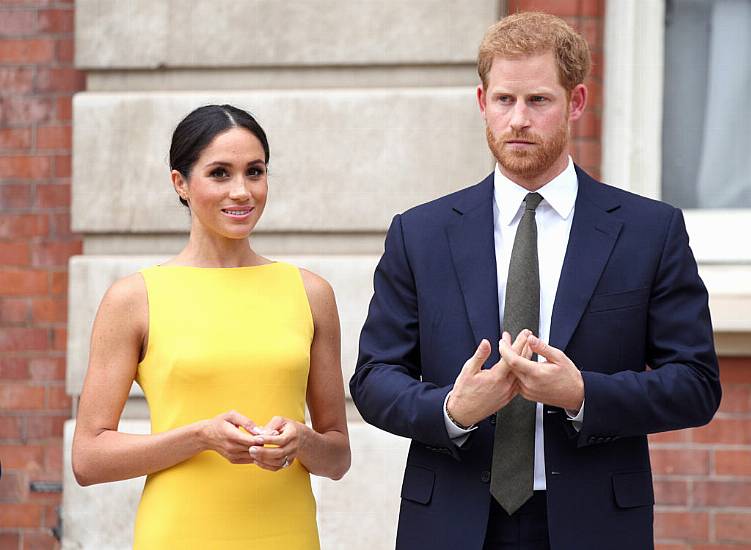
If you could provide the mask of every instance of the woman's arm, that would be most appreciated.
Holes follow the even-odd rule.
[[[93,326],[89,365],[79,404],[72,456],[74,474],[79,484],[84,485],[127,479],[156,472],[179,463],[202,451],[210,449],[217,451],[233,463],[252,463],[248,449],[257,443],[257,438],[239,429],[251,430],[254,426],[250,420],[234,411],[219,416],[155,435],[124,434],[117,431],[119,420],[133,382],[148,330],[148,305],[145,285],[141,275],[134,274],[115,283],[104,296]]]
[[[314,321],[314,337],[311,345],[310,366],[307,394],[307,402],[311,417],[312,429],[304,424],[280,417],[274,417],[265,428],[278,431],[280,435],[263,435],[264,442],[278,447],[252,447],[251,453],[257,465],[265,469],[276,470],[283,468],[286,456],[290,462],[297,458],[310,473],[338,480],[346,473],[350,466],[351,460],[345,408],[340,353],[340,332],[337,308],[332,288],[324,279],[306,270],[301,271]]]

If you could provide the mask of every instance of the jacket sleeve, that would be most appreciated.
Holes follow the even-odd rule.
[[[674,208],[668,226],[656,275],[651,288],[646,331],[647,337],[646,348],[647,370],[640,372],[628,370],[611,374],[583,371],[586,411],[583,425],[578,437],[578,446],[608,441],[616,438],[641,435],[702,425],[710,422],[719,405],[721,396],[718,363],[714,348],[707,292],[698,273],[697,265],[689,246],[688,236],[681,211]]]
[[[421,366],[419,332],[419,306],[414,277],[406,251],[401,217],[397,215],[393,220],[386,236],[385,250],[374,274],[374,293],[360,338],[359,354],[355,372],[349,383],[353,400],[365,421],[389,432],[415,440],[430,446],[447,448],[455,455],[455,447],[451,442],[444,424],[443,402],[451,387],[440,387],[421,380]]]

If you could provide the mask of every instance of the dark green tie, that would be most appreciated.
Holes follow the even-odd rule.
[[[491,494],[509,515],[517,511],[533,494],[534,459],[534,441],[536,404],[518,395],[497,413],[493,452],[491,487]],[[509,332],[513,341],[525,327],[537,335],[539,328],[540,281],[537,248],[537,227],[534,213],[543,197],[539,193],[529,193],[525,198],[525,209],[517,229],[509,265],[504,306],[503,331]]]

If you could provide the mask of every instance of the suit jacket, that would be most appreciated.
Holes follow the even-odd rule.
[[[681,210],[599,183],[577,167],[579,186],[571,232],[555,300],[549,344],[563,350],[583,373],[586,405],[582,430],[576,432],[562,409],[544,405],[544,444],[550,541],[553,550],[641,550],[653,548],[653,490],[646,434],[706,424],[719,406],[721,392],[706,291],[690,249]],[[497,343],[501,335],[493,230],[493,174],[478,184],[395,216],[386,236],[385,250],[374,275],[374,294],[361,335],[358,365],[350,383],[352,398],[366,422],[412,440],[404,474],[397,549],[482,549],[490,505],[489,485],[495,416],[482,420],[461,449],[451,442],[444,425],[443,402],[460,370],[483,337]],[[496,346],[485,367],[499,361]]]

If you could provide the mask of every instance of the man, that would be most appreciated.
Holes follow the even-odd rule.
[[[653,548],[653,492],[646,434],[706,424],[718,407],[721,392],[707,301],[679,209],[598,183],[570,160],[570,124],[582,115],[588,95],[583,82],[591,62],[586,41],[556,16],[522,12],[503,19],[488,30],[479,51],[477,100],[486,125],[488,144],[497,161],[495,172],[478,184],[395,216],[374,279],[375,291],[361,336],[358,366],[350,384],[353,398],[365,421],[412,440],[404,476],[397,545],[398,549],[486,549],[641,550]]]

